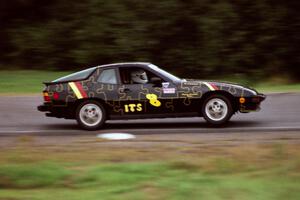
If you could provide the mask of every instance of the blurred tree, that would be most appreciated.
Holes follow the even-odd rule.
[[[194,77],[200,77],[228,75],[237,73],[252,77],[261,78],[268,76],[279,76],[284,74],[298,80],[300,79],[299,54],[299,45],[300,16],[298,15],[299,1],[261,0],[257,1],[249,0],[232,1],[228,0],[172,0],[156,1],[134,0],[113,0],[109,1],[101,0],[55,0],[51,1],[41,0],[2,0],[0,4],[0,16],[1,22],[0,39],[0,68],[6,68],[11,65],[20,68],[53,69],[66,70],[75,69],[107,63],[129,61],[149,61],[165,68],[181,76]]]

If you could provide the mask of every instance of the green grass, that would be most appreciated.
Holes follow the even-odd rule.
[[[71,72],[44,71],[28,70],[17,70],[13,71],[0,71],[0,94],[5,95],[5,94],[9,95],[20,94],[36,94],[41,92],[44,86],[41,82],[47,81],[51,81],[58,78],[71,73]],[[243,84],[251,86],[255,88],[260,92],[300,92],[300,83],[296,84],[295,83],[291,84],[287,83],[287,81],[277,80],[258,83],[254,83],[246,79],[234,77],[227,77],[218,79],[220,80],[225,80],[229,81]],[[216,80],[219,78],[215,78]]]
[[[59,185],[60,183],[68,174],[67,170],[53,163],[42,163],[38,165],[29,164],[11,165],[4,165],[0,166],[0,177],[2,177],[0,180],[0,188],[30,188],[43,187],[55,185]]]
[[[14,144],[8,148],[1,148],[0,155],[0,200],[50,200],[54,199],[71,200],[77,200],[120,199],[124,200],[145,199],[172,199],[176,200],[185,199],[207,199],[211,200],[228,199],[248,200],[253,199],[263,200],[300,199],[300,148],[297,143],[251,144],[229,145],[228,141],[212,143],[218,145],[200,145],[196,143],[183,143],[190,145],[161,144],[153,142],[142,145],[143,139],[136,142],[118,141],[114,142],[83,137],[72,142],[62,143],[53,141],[38,137],[30,136],[22,136],[18,138],[6,138]]]
[[[151,162],[149,163],[124,163],[120,164],[116,163],[112,164],[87,166],[79,169],[70,169],[70,164],[43,163],[34,165],[30,164],[4,166],[0,167],[2,183],[0,191],[0,199],[62,199],[83,200],[104,199],[175,199],[216,199],[214,200],[223,199],[267,199],[273,200],[290,199],[300,199],[300,192],[299,194],[300,183],[299,179],[288,174],[295,171],[296,165],[290,166],[286,169],[279,167],[275,167],[271,169],[256,171],[257,175],[250,170],[243,171],[239,173],[234,173],[235,169],[216,162],[217,167],[213,172],[209,172],[199,166],[194,166],[192,171],[189,165],[184,166],[168,162]],[[290,173],[285,173],[288,169]],[[224,166],[227,170],[224,171]]]
[[[300,92],[300,84],[285,84],[279,85],[267,83],[263,84],[260,84],[256,86],[257,91],[262,92]]]
[[[44,87],[44,86],[42,82],[47,81],[51,81],[56,79],[60,77],[71,73],[72,72],[68,72],[64,71],[65,72],[46,71],[24,70],[17,70],[15,71],[0,71],[0,94],[24,94],[41,93]]]

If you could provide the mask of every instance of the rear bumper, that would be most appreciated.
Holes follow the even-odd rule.
[[[57,106],[49,104],[42,104],[37,107],[37,110],[41,112],[47,112],[44,114],[48,117],[64,118],[69,119],[74,119],[74,113],[70,107],[66,106]]]
[[[49,106],[47,105],[40,105],[37,107],[38,111],[43,112],[50,111]]]

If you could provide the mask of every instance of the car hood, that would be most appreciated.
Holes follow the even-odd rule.
[[[182,84],[186,86],[189,85],[189,86],[193,86],[206,85],[206,87],[210,88],[210,90],[223,90],[228,91],[232,93],[242,93],[247,96],[248,95],[258,95],[258,93],[255,89],[242,85],[234,83],[222,81],[206,80],[187,79],[183,79],[183,80]]]

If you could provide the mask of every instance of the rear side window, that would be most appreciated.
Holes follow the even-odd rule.
[[[91,68],[77,72],[60,78],[53,81],[51,82],[60,82],[80,80],[86,79],[96,68],[97,67],[92,67],[94,68]]]
[[[107,70],[103,70],[100,75],[97,81],[97,82],[109,84],[117,84],[116,70],[114,69],[105,69]]]

